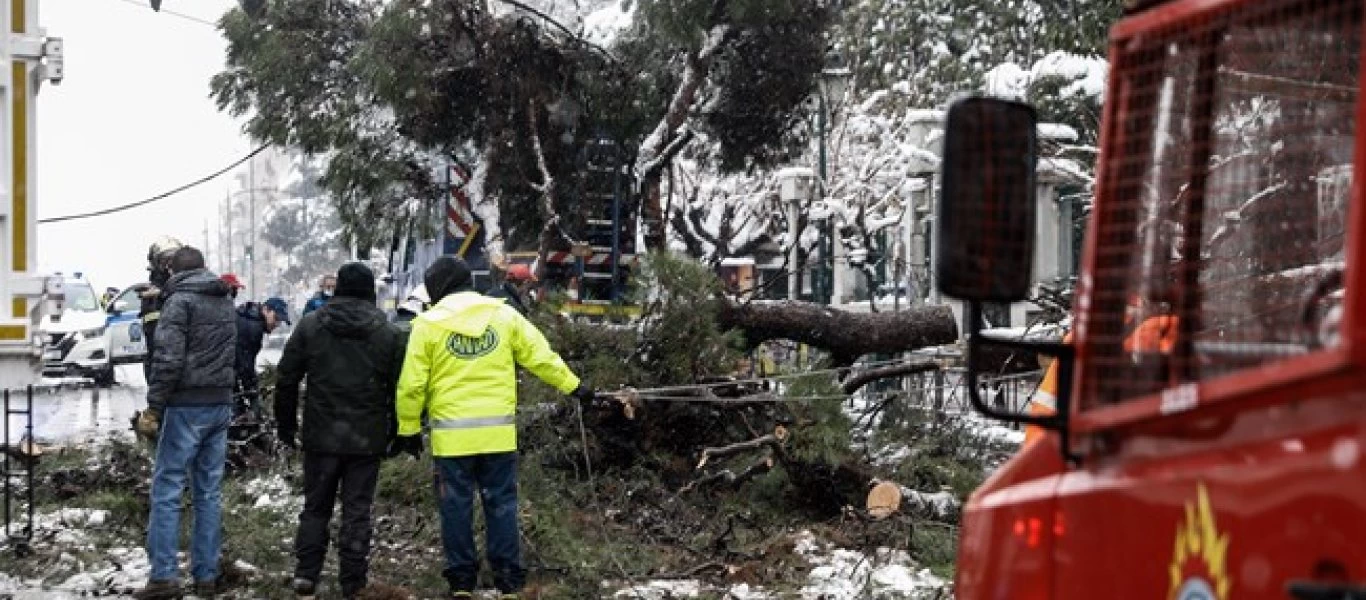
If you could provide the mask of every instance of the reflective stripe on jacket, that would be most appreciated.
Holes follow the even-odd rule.
[[[1028,406],[1028,414],[1032,416],[1049,416],[1056,413],[1056,398],[1058,391],[1058,360],[1054,359],[1047,369],[1043,379],[1035,392],[1031,397]],[[1025,445],[1041,437],[1045,431],[1043,428],[1033,425],[1025,425]],[[1062,340],[1064,344],[1072,344],[1072,333],[1068,332]]]
[[[515,419],[516,405],[516,367],[521,366],[562,393],[571,392],[581,383],[534,325],[504,302],[469,291],[450,295],[413,320],[397,394],[397,409],[400,436],[418,434],[424,408],[429,416],[433,456],[462,456],[512,451],[517,448]]]

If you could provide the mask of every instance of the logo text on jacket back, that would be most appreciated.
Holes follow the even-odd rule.
[[[490,327],[479,337],[464,336],[453,332],[447,339],[446,347],[454,356],[465,359],[475,359],[486,355],[493,351],[499,345],[499,338],[494,328]]]

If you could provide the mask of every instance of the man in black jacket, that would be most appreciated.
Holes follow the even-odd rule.
[[[138,432],[157,439],[150,495],[151,506],[146,544],[152,571],[147,586],[134,595],[142,600],[181,597],[177,557],[181,496],[188,483],[192,489],[193,519],[190,559],[197,597],[213,596],[219,574],[221,543],[220,486],[224,470],[234,372],[236,334],[235,317],[227,285],[205,268],[202,252],[189,246],[175,251],[170,264],[171,276],[165,286],[148,391],[148,407],[137,419]]]
[[[292,324],[289,316],[287,303],[280,297],[271,297],[261,304],[246,302],[237,309],[237,340],[235,366],[238,390],[254,397],[258,387],[258,377],[256,369],[257,358],[262,347],[265,335],[274,331],[281,322]]]
[[[299,382],[308,377],[302,432],[305,501],[295,542],[297,564],[293,586],[299,596],[313,596],[322,568],[328,545],[328,524],[339,489],[342,501],[342,516],[338,547],[342,593],[350,599],[366,586],[371,530],[371,512],[380,463],[395,430],[394,397],[403,352],[397,331],[375,305],[374,275],[363,263],[351,262],[338,269],[336,295],[321,308],[303,317],[288,341],[280,363],[275,408],[280,441],[292,446],[296,431]]]
[[[256,367],[257,360],[265,335],[274,331],[281,321],[290,323],[287,303],[280,297],[272,297],[260,304],[248,302],[237,308],[237,339],[235,369],[237,375],[235,416],[249,413],[258,419],[263,418],[259,402],[259,380]],[[234,284],[225,276],[224,280],[230,287]]]

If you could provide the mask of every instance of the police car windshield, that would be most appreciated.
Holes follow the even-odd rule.
[[[100,310],[100,306],[92,288],[88,284],[82,283],[67,283],[64,285],[65,303],[67,308],[72,310],[83,311],[96,311]]]

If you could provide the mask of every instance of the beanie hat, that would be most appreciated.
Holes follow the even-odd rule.
[[[472,289],[472,279],[471,272],[467,263],[458,257],[448,256],[441,256],[424,272],[424,285],[433,303],[439,302],[446,296],[452,293]]]
[[[375,280],[374,275],[370,268],[361,262],[348,262],[340,267],[337,274],[337,282],[335,294],[340,297],[350,297],[366,299],[374,301],[376,297],[375,292]]]

